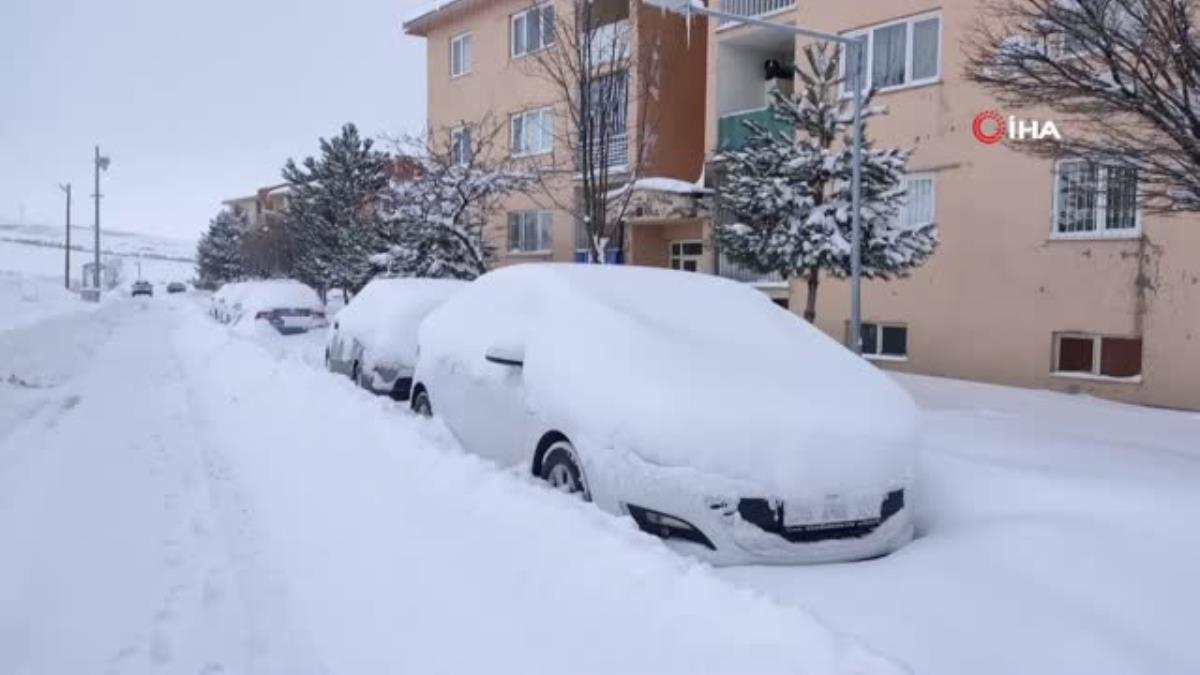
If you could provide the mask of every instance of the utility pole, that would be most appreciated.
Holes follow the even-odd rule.
[[[70,290],[70,264],[71,242],[71,208],[72,188],[70,183],[59,186],[66,193],[65,241],[64,283],[67,290]]]
[[[94,190],[95,210],[94,221],[95,225],[94,234],[94,266],[93,283],[97,293],[99,293],[101,285],[100,281],[101,277],[100,231],[100,202],[102,195],[100,191],[100,172],[107,169],[110,163],[110,158],[101,156],[99,146],[96,144],[94,162]]]

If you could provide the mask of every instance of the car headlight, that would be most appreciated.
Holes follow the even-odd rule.
[[[631,504],[627,504],[626,508],[641,530],[664,539],[678,539],[688,541],[702,545],[712,550],[717,550],[714,544],[697,528],[685,520],[674,516]]]

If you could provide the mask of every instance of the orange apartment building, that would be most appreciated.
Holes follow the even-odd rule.
[[[869,35],[865,71],[888,115],[872,118],[868,138],[878,146],[910,148],[908,204],[902,218],[937,222],[942,240],[935,256],[907,279],[890,282],[863,282],[864,354],[883,368],[1095,395],[1157,406],[1200,409],[1200,217],[1143,214],[1136,206],[1136,176],[1078,159],[1042,160],[1021,152],[1008,141],[986,146],[972,135],[972,119],[998,104],[964,77],[963,40],[981,8],[979,0],[891,0],[887,3],[777,0],[709,0],[729,12],[798,23],[827,32]],[[765,120],[769,89],[793,87],[789,79],[768,79],[765,62],[795,63],[802,44],[789,35],[738,22],[696,21],[690,26],[632,1],[628,12],[635,31],[668,31],[679,52],[664,57],[664,81],[679,89],[661,96],[659,113],[681,132],[657,148],[656,174],[681,182],[658,181],[638,199],[629,217],[626,262],[715,273],[758,286],[782,305],[802,306],[803,288],[753,274],[728,263],[712,246],[710,209],[688,189],[706,163],[709,188],[719,173],[711,163],[721,150],[745,141],[745,118]],[[532,7],[526,0],[488,2],[459,0],[405,24],[407,32],[427,38],[429,59],[429,117],[432,127],[494,111],[515,114],[532,107],[551,105],[545,85],[515,69],[511,43],[516,16]],[[572,260],[574,239],[569,214],[555,214],[550,248],[540,251],[509,250],[503,217],[488,231],[504,252],[500,264],[529,259]],[[818,297],[817,326],[840,341],[845,339],[850,304],[847,283],[825,278]],[[472,70],[467,76],[451,76],[454,43],[471,34]],[[699,63],[700,94],[693,83]]]

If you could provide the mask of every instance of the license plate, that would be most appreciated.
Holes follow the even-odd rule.
[[[869,520],[879,518],[881,498],[877,495],[832,494],[818,497],[785,500],[783,506],[783,524],[785,528],[804,527],[820,524]]]

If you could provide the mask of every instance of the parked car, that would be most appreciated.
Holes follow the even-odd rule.
[[[223,285],[213,293],[210,306],[210,315],[215,319],[223,323],[229,323],[232,319],[233,306],[236,302],[239,294],[247,282],[232,282]]]
[[[153,296],[153,286],[149,281],[139,280],[132,283],[131,294],[133,297],[140,296]]]
[[[187,287],[184,283],[180,282],[172,282],[167,285],[167,289],[166,289],[169,294],[174,294],[186,292]]]
[[[482,276],[429,315],[420,327],[411,407],[418,413],[440,417],[467,450],[523,470],[612,513],[630,515],[642,530],[660,536],[671,546],[719,564],[754,562],[822,562],[869,558],[890,552],[911,540],[910,493],[916,442],[916,407],[906,392],[886,375],[751,287],[716,277],[649,268],[579,265],[529,264],[503,268]]]
[[[329,370],[347,375],[362,387],[376,393],[389,395],[398,400],[408,400],[416,357],[417,329],[425,317],[465,285],[463,281],[426,279],[376,279],[363,288],[337,315],[329,333],[324,361]]]
[[[225,297],[227,322],[233,324],[263,321],[285,335],[301,333],[326,325],[324,306],[315,290],[299,281],[279,279],[243,282],[231,293]]]

